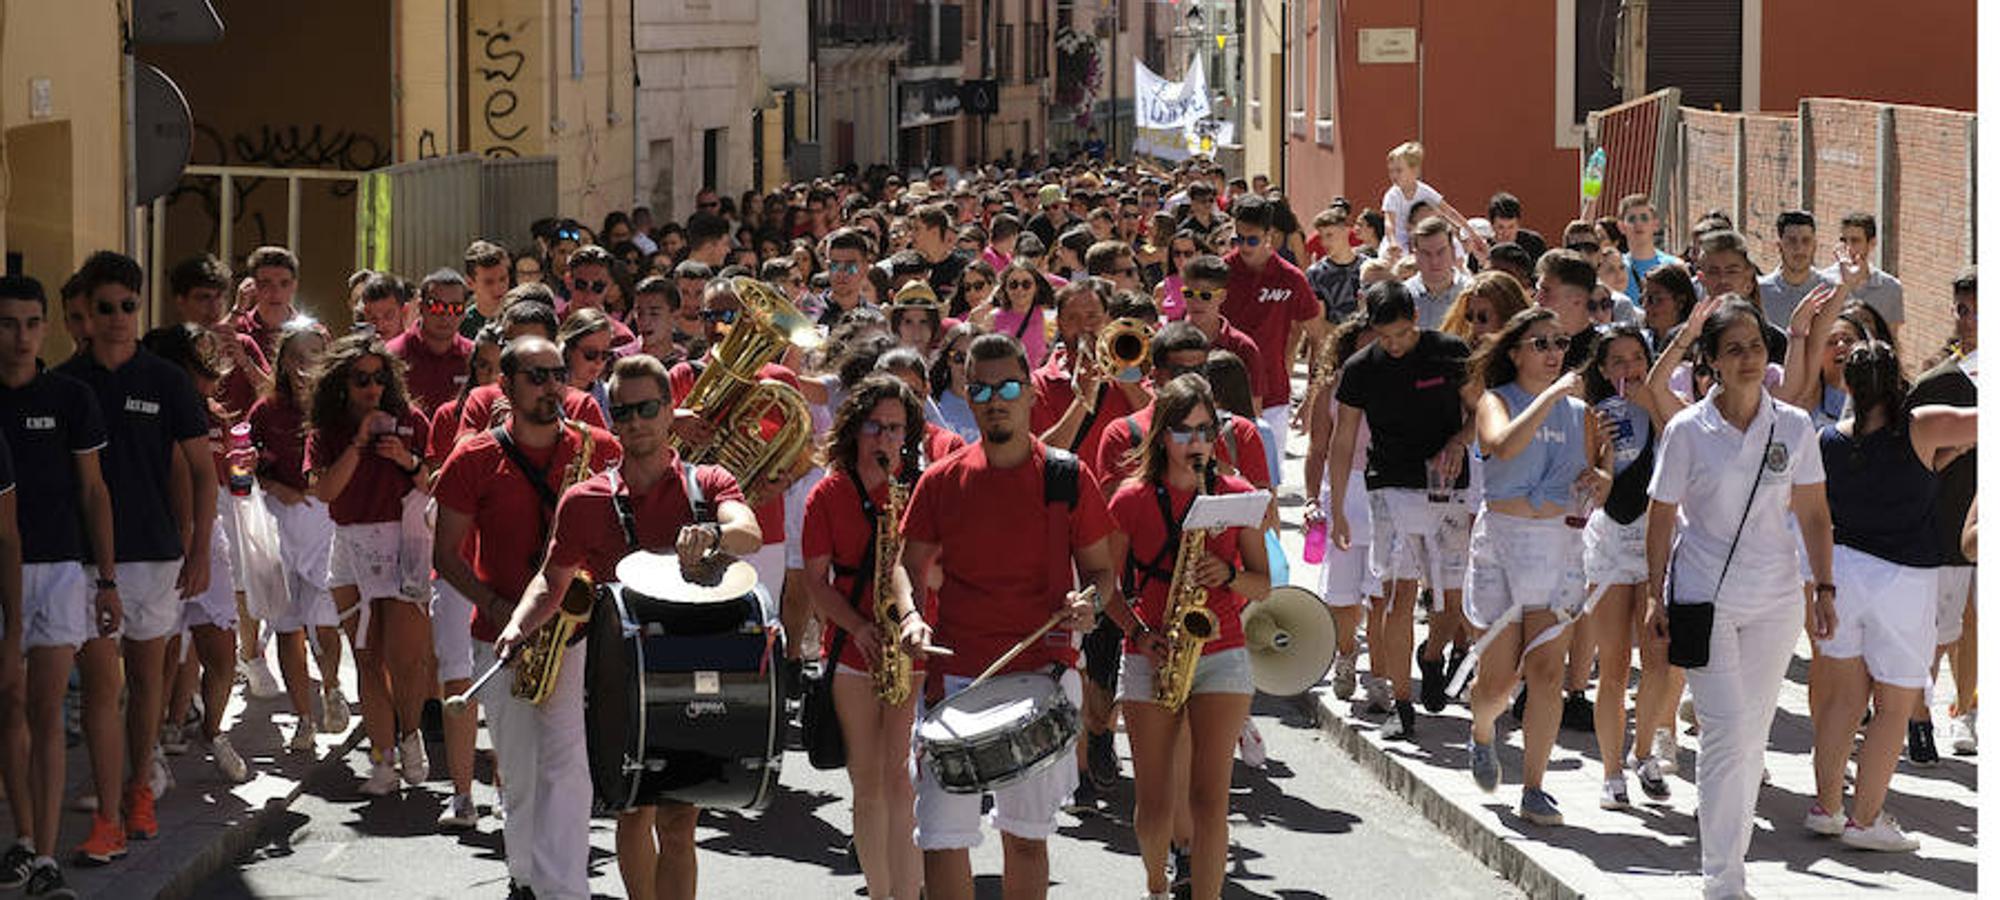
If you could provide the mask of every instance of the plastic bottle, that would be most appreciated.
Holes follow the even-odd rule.
[[[1588,200],[1593,200],[1601,195],[1603,184],[1603,177],[1607,162],[1605,151],[1601,146],[1592,151],[1586,162],[1582,180],[1582,194]]]
[[[1310,522],[1305,532],[1303,554],[1304,562],[1310,565],[1320,565],[1325,558],[1328,541],[1328,527],[1326,518],[1317,518]]]
[[[229,433],[228,463],[229,467],[229,488],[232,495],[240,497],[248,496],[254,483],[253,462],[256,454],[251,445],[251,425],[244,422],[232,426]]]

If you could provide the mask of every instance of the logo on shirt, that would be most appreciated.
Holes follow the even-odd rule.
[[[124,407],[125,412],[134,412],[149,415],[157,415],[160,411],[160,404],[138,398],[128,397],[125,402]]]
[[[1781,473],[1785,471],[1789,462],[1789,452],[1786,445],[1772,442],[1765,454],[1764,466],[1767,471],[1774,473]]]
[[[23,421],[24,429],[32,431],[54,431],[57,427],[57,418],[50,416],[26,416]]]
[[[1434,377],[1416,380],[1413,385],[1413,390],[1424,390],[1444,386],[1447,380],[1442,376]]]
[[[1559,429],[1543,426],[1536,431],[1536,440],[1543,443],[1567,445],[1567,433]]]
[[[1288,288],[1266,287],[1259,290],[1258,303],[1283,303],[1288,301],[1293,292]]]

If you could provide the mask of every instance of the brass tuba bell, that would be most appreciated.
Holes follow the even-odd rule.
[[[742,305],[739,317],[717,347],[679,407],[696,412],[717,427],[713,439],[701,446],[689,446],[677,435],[669,435],[668,442],[689,463],[721,465],[736,477],[748,504],[754,507],[798,475],[807,462],[812,440],[810,411],[801,393],[783,382],[759,377],[762,367],[779,359],[792,345],[811,350],[823,341],[814,324],[774,287],[753,278],[737,277],[728,282]]]

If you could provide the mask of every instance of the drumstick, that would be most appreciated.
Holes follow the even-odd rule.
[[[986,680],[1003,668],[1027,648],[1071,614],[1066,608],[1059,611],[1032,633],[1011,648],[1002,656],[993,663],[968,685],[968,689]],[[1082,597],[1089,600],[1095,605],[1097,598],[1096,588],[1092,586],[1083,592]]]
[[[479,691],[511,661],[512,655],[511,649],[507,654],[498,659],[483,673],[475,681],[466,691],[447,698],[443,703],[443,707],[446,712],[455,715],[462,714],[467,710],[469,702]]]
[[[927,655],[943,657],[951,657],[955,656],[955,652],[947,647],[931,645],[925,645],[918,649]]]

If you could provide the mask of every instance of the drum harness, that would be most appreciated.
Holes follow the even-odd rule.
[[[622,466],[614,466],[606,470],[612,489],[612,504],[620,528],[626,539],[629,553],[644,550],[639,540],[635,515],[627,484],[621,477]],[[676,461],[693,522],[697,524],[718,524],[714,504],[707,499],[698,482],[694,465],[683,461]],[[765,628],[767,651],[775,640],[775,631]],[[771,656],[766,652],[758,672],[762,674]],[[720,536],[718,531],[717,542],[711,553],[720,553]]]
[[[531,462],[517,444],[505,423],[491,428],[490,433],[507,458],[519,471],[540,499],[540,514],[538,518],[538,540],[529,558],[530,570],[537,570],[541,567],[559,498],[555,489],[548,484],[548,470]],[[571,646],[579,642],[586,634],[580,629],[570,636],[564,646]],[[569,430],[559,426],[557,447],[560,447],[561,436]],[[587,448],[578,452],[589,452]]]

